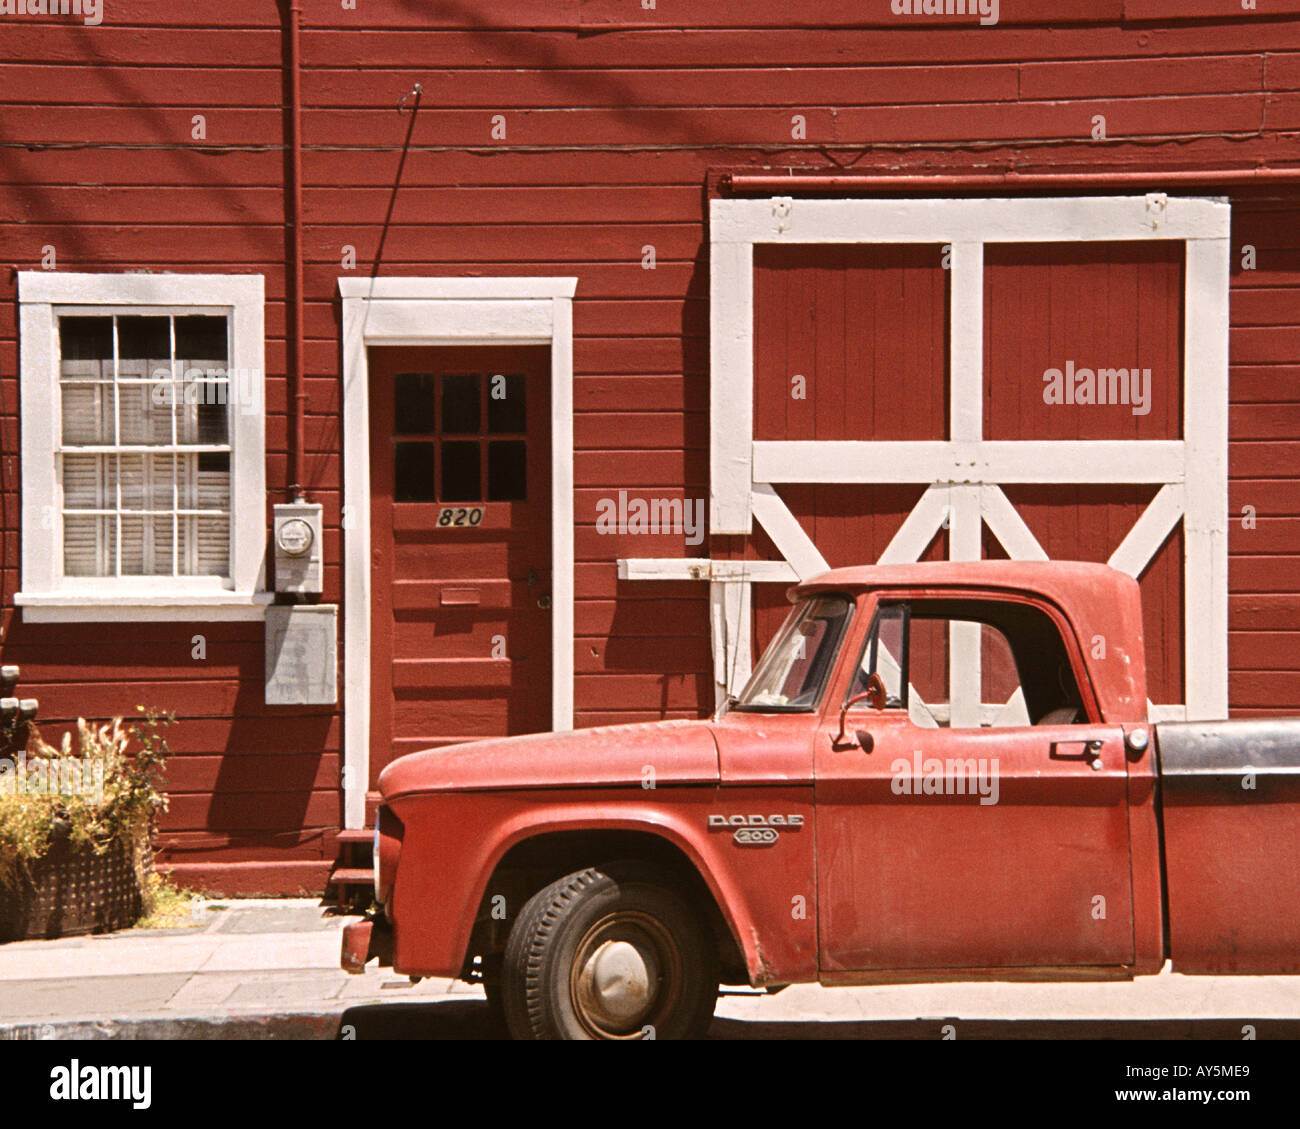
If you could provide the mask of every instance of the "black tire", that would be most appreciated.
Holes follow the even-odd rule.
[[[612,866],[574,872],[542,889],[526,903],[509,934],[502,971],[501,990],[507,1027],[513,1037],[523,1039],[678,1039],[703,1037],[711,1020],[718,993],[717,958],[709,930],[693,907],[655,874],[638,866]]]

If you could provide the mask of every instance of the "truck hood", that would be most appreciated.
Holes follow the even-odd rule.
[[[559,733],[535,734],[455,745],[408,754],[390,763],[381,773],[377,784],[386,801],[411,793],[479,790],[629,786],[688,784],[716,785],[719,780],[718,748],[709,721],[685,720],[598,727]]]

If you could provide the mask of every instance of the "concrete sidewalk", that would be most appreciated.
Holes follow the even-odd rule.
[[[335,914],[312,899],[239,899],[194,904],[192,926],[155,930],[137,930],[60,940],[16,942],[0,946],[0,1038],[131,1037],[338,1037],[341,1017],[350,1007],[386,1004],[397,997],[441,1000],[452,995],[482,1000],[482,992],[454,981],[425,981],[418,985],[372,966],[363,976],[348,975],[339,966],[342,928],[356,917]]]
[[[452,980],[427,980],[417,984],[372,965],[363,976],[350,976],[338,967],[341,929],[352,918],[333,914],[311,899],[196,903],[192,927],[0,945],[0,1038],[498,1038],[480,989]],[[1070,1037],[1243,1038],[1243,1026],[1254,1027],[1258,1038],[1300,1037],[1300,977],[1186,977],[1167,972],[1125,984],[952,984],[830,989],[801,984],[776,995],[730,991],[718,1002],[713,1038],[815,1038]]]

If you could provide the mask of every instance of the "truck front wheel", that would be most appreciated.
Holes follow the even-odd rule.
[[[576,871],[541,890],[526,903],[508,937],[500,987],[507,1025],[515,1038],[600,1039],[690,1038],[703,1036],[711,1019],[718,991],[717,957],[708,930],[692,906],[654,874],[640,868],[613,866]]]

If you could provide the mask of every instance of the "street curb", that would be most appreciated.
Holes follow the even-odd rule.
[[[338,1040],[343,1009],[335,1011],[223,1014],[195,1016],[146,1016],[123,1019],[79,1019],[0,1024],[0,1041],[29,1040],[243,1040]]]

